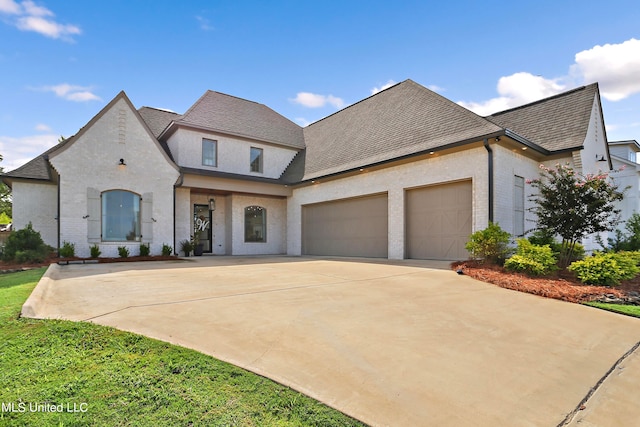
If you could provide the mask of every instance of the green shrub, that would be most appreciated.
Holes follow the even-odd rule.
[[[556,258],[560,257],[564,249],[562,244],[556,241],[552,231],[542,229],[538,229],[528,237],[528,241],[533,244],[540,246],[549,245],[553,253]],[[571,262],[583,259],[585,254],[585,250],[583,245],[579,243],[575,243],[573,251],[568,261]]]
[[[140,247],[140,256],[149,256],[150,254],[150,244],[141,244]]]
[[[40,233],[34,230],[30,222],[25,228],[13,232],[7,239],[3,252],[3,260],[8,261],[15,260],[20,263],[35,262],[43,262],[51,252],[52,248],[45,244],[42,239]],[[16,259],[20,251],[20,260]]]
[[[39,263],[43,262],[46,258],[49,251],[45,252],[40,251],[36,250],[29,249],[25,250],[19,250],[15,252],[14,261],[18,263]]]
[[[508,256],[510,252],[509,243],[510,237],[509,233],[501,229],[499,225],[490,222],[486,229],[474,232],[470,237],[470,240],[466,243],[465,247],[474,259],[481,259],[486,263],[502,264]]]
[[[91,258],[97,258],[100,256],[101,252],[97,244],[94,244],[94,245],[90,247],[90,254]]]
[[[507,260],[504,265],[507,270],[523,272],[532,275],[545,275],[557,269],[557,261],[552,250],[548,244],[544,245],[538,245],[532,244],[528,239],[519,239],[516,254]]]
[[[193,243],[189,240],[184,240],[180,242],[181,248],[181,249],[188,258],[189,254],[193,251],[194,247]]]
[[[173,250],[172,246],[168,245],[163,243],[162,250],[162,255],[165,256],[171,256],[173,251]]]
[[[628,280],[633,278],[640,272],[640,268],[636,264],[637,257],[628,253],[620,252],[622,253],[596,253],[593,257],[588,257],[583,260],[574,262],[567,268],[574,272],[580,281],[587,284],[602,285],[610,286],[617,285],[623,280]]]
[[[75,256],[75,244],[65,241],[64,241],[62,246],[59,250],[60,257],[65,258],[70,258]]]
[[[118,249],[119,256],[122,258],[126,258],[130,256],[129,250],[127,247],[123,246],[119,246]]]

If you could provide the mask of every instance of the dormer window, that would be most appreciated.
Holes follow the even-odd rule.
[[[263,149],[254,147],[251,147],[250,152],[250,171],[254,172],[263,173]]]
[[[628,160],[634,163],[636,163],[636,152],[632,151],[629,151],[628,156]]]

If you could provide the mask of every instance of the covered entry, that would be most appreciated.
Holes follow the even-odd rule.
[[[306,255],[322,255],[368,257],[387,257],[388,247],[388,222],[387,193],[376,195],[308,205],[302,206],[302,253]]]
[[[472,181],[467,181],[430,186],[406,191],[406,258],[423,259],[455,260],[469,258],[465,245],[472,231]]]

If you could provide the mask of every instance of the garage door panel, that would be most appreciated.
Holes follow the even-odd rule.
[[[387,194],[377,195],[302,206],[302,254],[313,255],[380,257],[387,257],[388,239],[388,209]]]
[[[472,186],[471,181],[465,181],[410,190],[406,194],[406,245],[408,258],[425,259],[441,259],[445,260],[464,259],[468,257],[468,253],[464,247],[471,233],[472,217]]]

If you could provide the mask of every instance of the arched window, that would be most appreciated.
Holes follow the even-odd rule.
[[[139,195],[128,191],[118,190],[104,191],[101,196],[102,200],[102,241],[140,241],[141,235],[141,226],[140,211],[141,199]]]
[[[266,209],[259,206],[250,206],[245,208],[244,212],[245,214],[245,242],[266,242]]]

